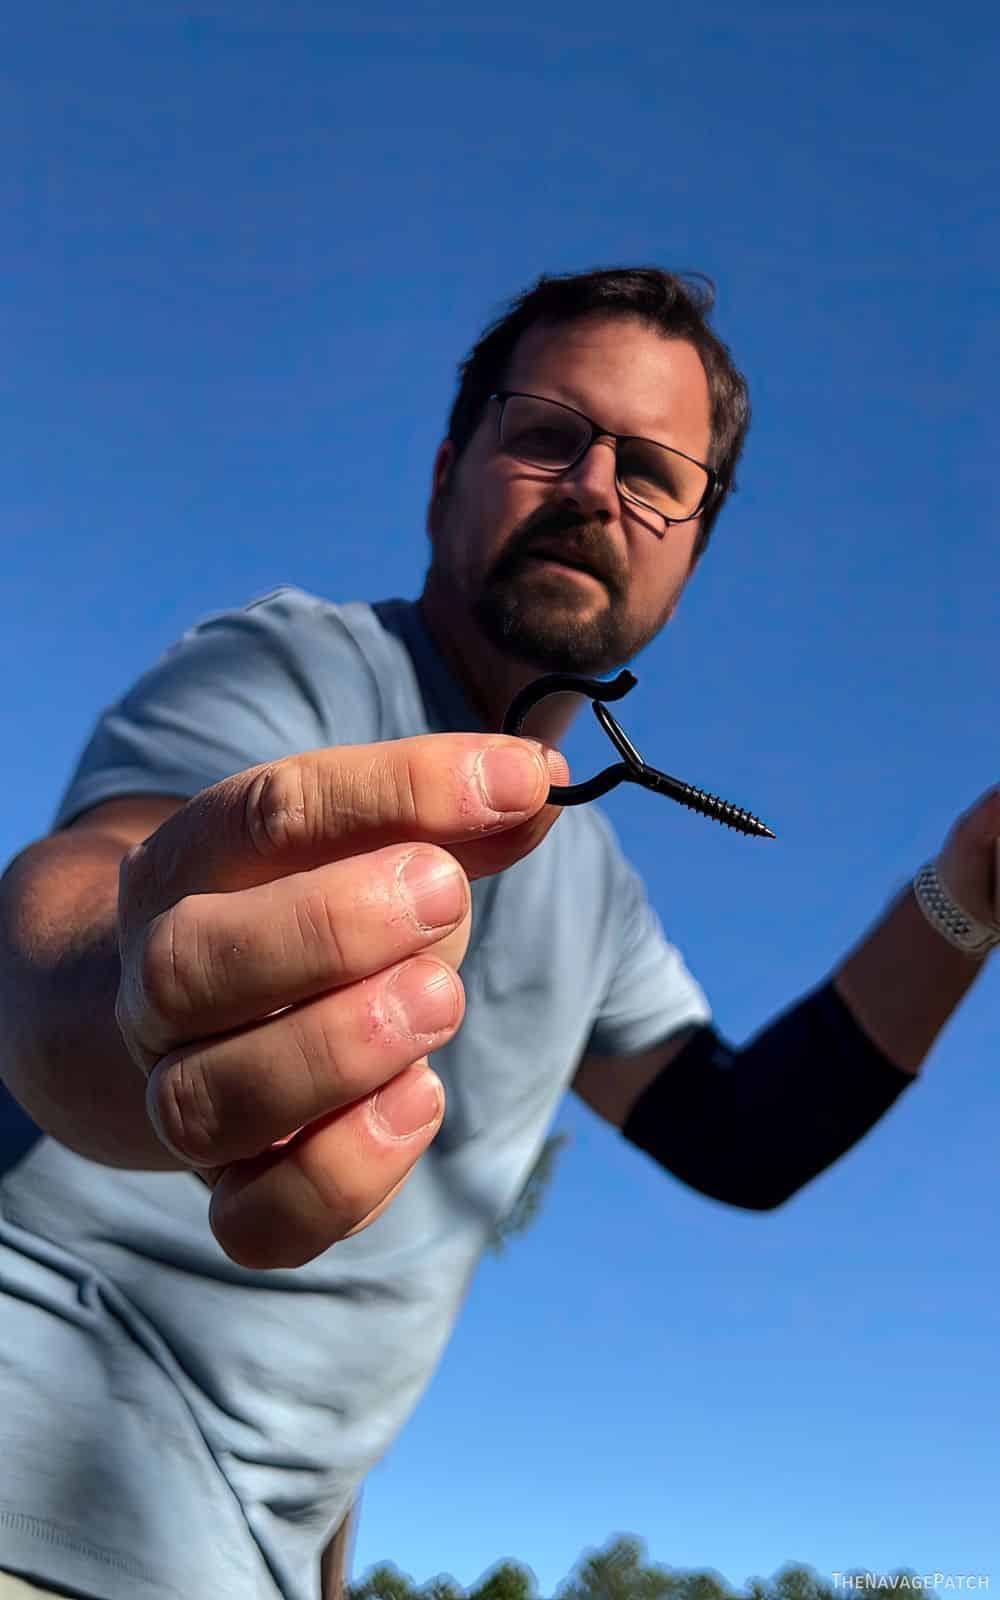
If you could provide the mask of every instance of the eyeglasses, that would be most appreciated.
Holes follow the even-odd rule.
[[[691,520],[700,514],[722,485],[716,471],[675,449],[638,436],[618,436],[601,427],[576,409],[562,403],[520,392],[502,391],[488,397],[499,402],[498,435],[501,448],[515,459],[549,472],[564,472],[579,462],[597,438],[610,438],[615,446],[617,486],[624,497],[658,513],[669,524]]]

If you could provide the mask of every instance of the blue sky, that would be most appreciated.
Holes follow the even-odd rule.
[[[719,287],[715,324],[749,378],[755,415],[739,481],[675,621],[642,655],[624,723],[647,759],[757,812],[779,839],[752,842],[628,788],[602,802],[729,1038],[739,1043],[828,972],[1000,771],[996,684],[997,44],[996,9],[985,4],[672,8],[507,3],[473,19],[460,6],[350,10],[304,1],[96,4],[38,4],[4,25],[0,65],[3,495],[4,862],[47,827],[94,717],[194,620],[289,582],[339,601],[419,594],[425,566],[424,503],[460,360],[501,304],[541,273],[634,263],[706,271]],[[573,1135],[540,1224],[501,1261],[486,1260],[446,1358],[408,1429],[367,1481],[354,1572],[386,1557],[421,1582],[445,1570],[466,1586],[504,1555],[526,1561],[549,1594],[585,1549],[630,1531],[666,1566],[713,1568],[736,1586],[796,1559],[827,1575],[853,1567],[1000,1575],[997,1523],[1000,1299],[996,1251],[997,976],[991,967],[938,1041],[921,1080],[859,1147],[773,1215],[744,1214],[688,1191],[572,1102],[556,1124]],[[581,717],[565,745],[575,774],[606,764],[604,736]]]

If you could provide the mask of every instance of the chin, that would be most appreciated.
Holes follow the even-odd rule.
[[[497,628],[486,629],[490,641],[501,654],[541,673],[564,672],[589,675],[611,670],[615,663],[604,641],[589,630],[584,634],[571,628],[555,629],[549,620],[543,627],[534,628],[526,624],[526,619],[508,613]]]

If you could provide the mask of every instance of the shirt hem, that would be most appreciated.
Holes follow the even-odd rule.
[[[191,1600],[126,1553],[97,1547],[51,1522],[16,1510],[0,1508],[0,1571],[9,1571],[29,1582],[58,1584],[119,1600]],[[116,1584],[112,1595],[108,1590],[109,1577]]]

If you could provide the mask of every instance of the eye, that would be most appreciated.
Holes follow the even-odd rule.
[[[631,449],[622,460],[620,470],[630,483],[658,490],[672,496],[682,494],[683,474],[679,458],[660,451],[653,453],[647,448]]]
[[[549,460],[568,460],[574,452],[576,441],[570,431],[557,425],[534,424],[518,428],[513,432],[510,442],[511,448]]]

